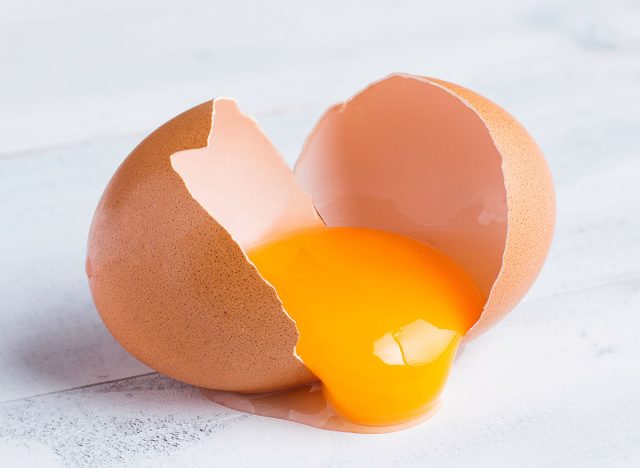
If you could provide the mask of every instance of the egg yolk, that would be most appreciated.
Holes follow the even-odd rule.
[[[480,316],[484,301],[477,287],[467,274],[447,256],[421,242],[391,233],[366,228],[328,228],[324,227],[297,231],[253,248],[248,255],[262,276],[274,287],[290,317],[295,321],[299,334],[296,353],[309,369],[320,379],[325,397],[344,418],[356,423],[372,426],[399,424],[421,416],[432,408],[444,386],[461,338]]]

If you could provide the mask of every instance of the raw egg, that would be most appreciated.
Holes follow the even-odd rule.
[[[476,93],[444,81],[397,73],[374,83],[344,103],[329,108],[309,135],[293,173],[254,120],[240,112],[234,100],[222,97],[196,107],[167,122],[136,147],[111,179],[96,210],[89,237],[87,272],[94,301],[106,326],[126,349],[149,366],[172,377],[201,387],[212,400],[249,412],[290,419],[328,429],[374,432],[398,429],[417,422],[435,410],[460,343],[487,330],[516,305],[536,278],[550,245],[555,217],[555,199],[550,173],[536,142],[510,114]]]
[[[481,294],[469,276],[450,259],[424,243],[395,234],[366,228],[324,228],[297,231],[252,249],[248,254],[262,276],[274,287],[290,317],[295,321],[300,335],[296,348],[297,355],[320,380],[326,398],[338,412],[349,420],[364,425],[388,425],[404,423],[428,411],[442,390],[461,337],[479,318],[483,303]]]

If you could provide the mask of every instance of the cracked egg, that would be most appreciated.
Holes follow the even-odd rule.
[[[233,408],[336,430],[383,432],[411,425],[435,411],[459,345],[487,330],[515,306],[535,280],[550,245],[556,215],[552,178],[539,148],[523,127],[501,107],[469,90],[445,81],[397,73],[374,83],[344,103],[329,108],[308,137],[293,172],[255,122],[241,113],[234,100],[219,97],[189,110],[161,126],[136,147],[113,176],[98,205],[90,231],[86,269],[95,304],[110,333],[133,355],[160,373],[200,387],[210,399]]]

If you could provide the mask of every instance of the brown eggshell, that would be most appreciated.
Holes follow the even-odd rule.
[[[488,299],[483,314],[467,336],[473,336],[487,329],[507,313],[525,294],[541,268],[551,241],[555,217],[555,200],[550,172],[536,143],[514,118],[494,103],[466,89],[442,81],[402,74],[396,74],[374,83],[346,102],[332,107],[320,120],[308,138],[295,169],[296,176],[305,190],[312,194],[316,208],[328,226],[361,226],[391,231],[421,240],[438,248],[458,262],[475,280]]]
[[[201,387],[242,392],[264,392],[310,382],[314,377],[294,355],[298,334],[272,287],[261,278],[244,253],[255,244],[284,232],[323,224],[313,206],[329,226],[362,226],[387,230],[423,240],[457,260],[476,281],[488,299],[483,314],[469,335],[484,331],[502,317],[522,298],[540,270],[551,240],[555,216],[555,201],[550,173],[536,144],[515,119],[495,104],[464,88],[442,81],[408,75],[392,75],[326,112],[308,138],[295,171],[297,182],[256,122],[240,113],[232,100],[220,99],[200,105],[176,117],[150,135],[130,155],[112,178],[97,208],[89,238],[87,272],[95,303],[109,330],[128,351],[153,368],[175,378]]]
[[[442,80],[428,79],[434,83],[440,84],[464,101],[475,111],[485,124],[501,156],[508,211],[508,226],[501,269],[494,283],[482,316],[467,336],[472,338],[485,331],[506,315],[524,296],[534,282],[544,263],[552,241],[556,217],[555,191],[550,170],[538,145],[522,125],[508,112],[488,99],[466,88]]]
[[[294,323],[287,317],[273,288],[262,279],[231,235],[192,197],[179,174],[172,167],[170,156],[180,151],[207,147],[211,129],[214,102],[206,102],[176,117],[155,131],[136,147],[113,176],[98,205],[90,231],[86,269],[93,298],[103,320],[112,334],[129,352],[154,369],[182,381],[204,387],[245,392],[269,391],[312,380],[312,375],[293,354],[298,335]]]

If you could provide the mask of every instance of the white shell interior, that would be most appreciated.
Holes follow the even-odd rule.
[[[483,121],[467,104],[439,85],[419,77],[398,74],[390,76],[373,84],[347,102],[334,106],[324,115],[308,138],[295,170],[296,177],[306,191],[312,194],[315,207],[328,226],[354,226],[374,228],[399,233],[428,243],[454,259],[472,276],[484,294],[488,295],[501,267],[507,228],[506,194],[501,166],[501,158]]]

